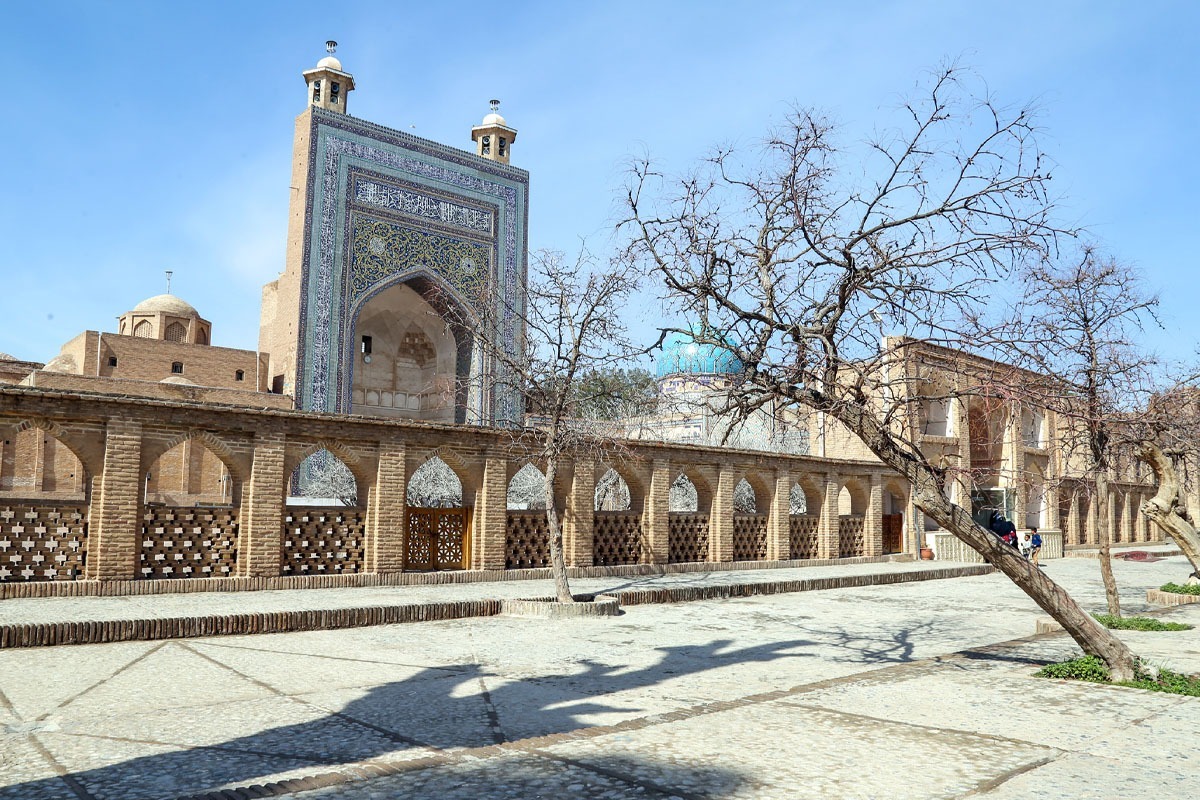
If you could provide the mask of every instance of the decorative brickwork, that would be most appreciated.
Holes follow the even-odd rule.
[[[506,555],[505,566],[509,569],[522,569],[547,567],[550,562],[549,557],[548,524],[545,511],[509,511],[507,515]]]
[[[287,508],[285,512],[281,548],[282,575],[303,574],[317,575],[360,572],[363,567],[365,515],[363,509],[317,508]]]
[[[696,513],[670,513],[669,518],[669,563],[692,562],[702,562],[707,560],[709,551],[709,515]]]
[[[227,577],[236,574],[238,546],[238,512],[231,508],[182,508],[162,506],[152,506],[143,509],[139,563],[135,578],[143,579]]]
[[[764,514],[735,514],[733,518],[733,557],[735,561],[762,560],[767,559],[767,529],[768,517]]]
[[[626,512],[595,512],[594,525],[594,565],[599,566],[622,565],[642,563],[643,558],[643,538],[641,520],[641,514]]]
[[[427,570],[462,569],[466,567],[464,543],[467,529],[467,510],[460,508],[441,509],[409,507],[406,537],[406,569]]]
[[[54,581],[73,580],[82,576],[87,553],[87,507],[82,505],[64,505],[48,506],[17,504],[0,504],[0,582],[23,581]]]
[[[818,557],[818,530],[820,518],[816,516],[800,515],[792,515],[789,520],[790,546],[790,559],[814,559]]]
[[[857,557],[864,555],[865,545],[864,527],[865,521],[862,516],[843,515],[839,519],[839,558]]]

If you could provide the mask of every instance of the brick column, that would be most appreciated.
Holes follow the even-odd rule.
[[[139,516],[143,483],[141,465],[142,423],[112,418],[106,425],[103,470],[95,482],[89,514],[89,549],[86,573],[88,578],[103,580],[133,579],[136,573],[141,523]]]
[[[1079,519],[1079,491],[1071,491],[1070,496],[1070,509],[1067,520],[1067,530],[1062,531],[1063,539],[1063,547],[1070,545],[1079,545],[1084,541],[1081,536],[1082,526],[1087,524],[1086,519]]]
[[[790,473],[784,470],[777,470],[770,504],[767,531],[767,559],[784,560],[791,558],[790,543],[790,497],[792,482]]]
[[[503,457],[487,454],[484,459],[482,484],[477,495],[478,500],[474,512],[473,560],[479,569],[505,569],[506,553],[505,547],[507,524],[507,461]]]
[[[573,464],[569,479],[569,485],[561,518],[564,537],[564,558],[568,566],[588,567],[593,565],[594,547],[595,471],[595,463],[589,460]]]
[[[666,565],[669,561],[669,533],[670,523],[669,516],[670,488],[673,481],[669,461],[655,458],[652,465],[649,486],[645,499],[642,521],[642,527],[646,548],[646,560],[650,563]]]
[[[882,508],[883,504],[882,491],[882,474],[873,472],[870,476],[869,495],[869,500],[864,519],[864,555],[871,557],[882,555],[883,547]]]
[[[1047,529],[1061,529],[1061,524],[1059,502],[1060,502],[1059,489],[1057,483],[1051,484],[1049,482],[1043,485],[1044,499],[1043,501],[1046,512],[1041,527]]]
[[[838,504],[840,489],[840,482],[836,474],[831,473],[826,475],[824,497],[818,529],[818,548],[817,557],[823,559],[837,558],[839,554],[840,536],[839,525],[840,525]]]
[[[404,443],[381,442],[375,480],[368,493],[367,514],[366,570],[378,573],[401,572],[404,568],[404,549],[407,524],[407,474]]]
[[[280,575],[280,552],[284,507],[289,476],[285,474],[285,459],[286,437],[280,432],[255,435],[250,479],[243,488],[238,573],[248,577],[273,577]]]
[[[1146,518],[1140,511],[1141,506],[1144,501],[1144,496],[1140,492],[1132,496],[1133,509],[1132,509],[1135,537],[1138,542],[1144,542],[1149,541]]]
[[[1098,510],[1098,504],[1096,496],[1089,497],[1088,508],[1088,512],[1083,523],[1084,527],[1081,533],[1080,543],[1096,544],[1098,540],[1097,533],[1097,522],[1100,513],[1106,513],[1106,511]]]
[[[733,558],[733,497],[736,484],[736,474],[728,467],[721,465],[719,470],[716,490],[713,494],[709,526],[709,562],[731,562]]]

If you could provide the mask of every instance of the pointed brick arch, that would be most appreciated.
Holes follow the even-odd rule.
[[[235,482],[240,483],[248,477],[250,469],[247,458],[236,454],[228,443],[210,431],[199,429],[193,429],[182,432],[171,438],[160,442],[148,443],[143,446],[141,468],[143,473],[169,451],[188,441],[199,442],[223,463]]]
[[[321,439],[301,444],[294,449],[290,442],[284,464],[286,476],[292,477],[298,468],[312,455],[323,450],[328,452],[340,461],[350,472],[355,481],[359,505],[366,503],[368,489],[372,484],[372,477],[369,472],[369,466],[343,441],[332,439]]]
[[[31,429],[37,429],[52,436],[66,447],[82,466],[86,477],[98,476],[103,470],[103,443],[98,437],[96,441],[89,442],[83,437],[68,430],[53,420],[43,417],[27,417],[12,427],[15,435]]]

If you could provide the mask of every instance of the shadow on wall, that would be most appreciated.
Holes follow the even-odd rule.
[[[105,723],[92,718],[68,724],[45,740],[37,730],[24,733],[31,741],[13,752],[55,751],[119,753],[130,746],[183,749],[132,758],[105,766],[0,788],[2,800],[58,799],[85,800],[119,797],[123,800],[160,800],[202,794],[220,787],[259,784],[278,774],[316,775],[345,764],[389,754],[437,756],[452,748],[476,748],[579,730],[596,725],[582,717],[600,714],[636,715],[645,709],[605,705],[603,696],[717,668],[807,656],[793,651],[813,643],[797,640],[726,651],[729,640],[718,640],[705,645],[661,648],[662,658],[654,665],[637,669],[585,660],[582,671],[505,681],[488,688],[483,681],[493,675],[476,664],[424,668],[405,680],[379,685],[335,711],[299,696],[286,696],[272,688],[271,708],[253,712],[307,720],[224,741],[205,742],[187,727],[186,716],[221,713],[220,705],[155,711],[139,718],[115,719],[115,728],[139,730],[136,735],[105,732]],[[509,797],[581,796],[565,787],[582,782],[594,788],[625,786],[649,798],[702,788],[706,795],[724,796],[747,780],[734,770],[686,768],[649,759],[600,754],[564,761],[517,750],[500,765],[448,755],[448,763],[420,768],[404,775],[404,796],[433,796],[475,785],[480,798],[499,785]],[[189,649],[263,689],[263,685],[215,659],[224,645],[205,641],[202,654],[189,642],[172,642],[158,646]],[[22,720],[10,728],[36,727],[36,722]],[[239,708],[229,707],[232,726]]]

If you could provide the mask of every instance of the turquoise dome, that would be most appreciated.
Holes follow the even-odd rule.
[[[667,335],[656,363],[656,374],[658,378],[679,374],[710,375],[734,375],[744,372],[744,365],[730,349],[717,345],[696,342],[691,334],[674,332]]]

